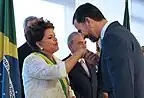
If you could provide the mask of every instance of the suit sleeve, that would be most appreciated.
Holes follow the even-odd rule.
[[[73,90],[76,97],[77,98],[81,98],[80,94],[75,90],[75,87],[73,83],[72,79],[70,79],[70,85],[72,89]]]
[[[134,64],[131,58],[131,43],[125,40],[124,40],[120,37],[116,35],[107,35],[103,41],[104,59],[106,62],[104,66],[108,71],[112,85],[114,89],[114,90],[113,94],[114,98],[134,98],[134,68]]]

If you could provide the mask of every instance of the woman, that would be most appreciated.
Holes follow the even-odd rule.
[[[69,86],[68,80],[66,79],[67,75],[74,66],[79,59],[85,55],[86,51],[85,49],[77,50],[79,51],[75,52],[73,56],[72,56],[64,62],[52,55],[59,49],[57,40],[55,36],[54,30],[54,26],[53,25],[50,21],[46,21],[42,18],[40,19],[39,19],[33,24],[26,29],[26,33],[25,36],[28,43],[32,48],[35,52],[30,54],[30,55],[25,58],[23,66],[23,74],[22,72],[23,77],[23,81],[25,94],[26,98],[75,98],[73,93]]]

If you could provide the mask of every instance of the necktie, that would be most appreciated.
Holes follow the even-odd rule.
[[[80,61],[80,62],[82,66],[86,72],[89,77],[90,75],[87,65],[86,67],[86,64],[82,58]]]

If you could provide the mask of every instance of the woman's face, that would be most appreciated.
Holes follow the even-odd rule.
[[[49,28],[45,30],[43,39],[39,42],[39,45],[44,49],[42,50],[52,54],[58,50],[59,49],[57,39],[55,35],[54,30],[51,28]]]

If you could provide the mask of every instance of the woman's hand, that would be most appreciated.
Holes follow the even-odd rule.
[[[66,60],[65,59],[66,70],[68,74],[75,65],[80,58],[83,58],[87,50],[85,49],[81,49],[77,50],[74,54],[73,52],[73,55]]]
[[[77,54],[76,55],[81,57],[82,59],[84,57],[87,52],[87,49],[83,48],[82,48],[78,50],[73,54]]]
[[[76,96],[72,96],[74,97],[70,97],[72,98],[76,98]]]
[[[70,86],[68,86],[68,93],[70,98],[76,98],[76,97],[73,90],[72,90]]]

